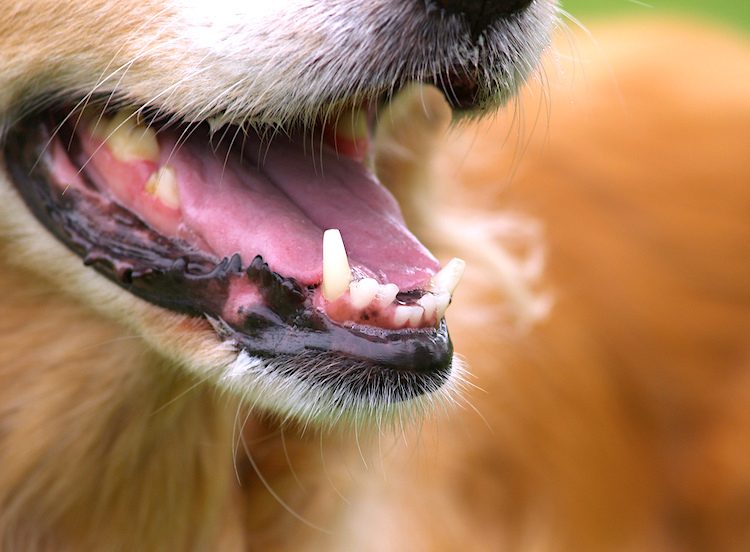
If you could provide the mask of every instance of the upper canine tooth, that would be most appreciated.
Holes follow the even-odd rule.
[[[372,278],[365,278],[363,279],[351,282],[349,287],[352,306],[357,309],[362,309],[371,303],[377,294],[380,286],[376,280]]]
[[[352,279],[350,266],[341,235],[338,229],[329,229],[324,232],[323,239],[323,267],[322,292],[324,297],[329,301],[334,301],[343,295],[347,290]]]
[[[466,262],[458,258],[453,258],[436,274],[433,277],[431,281],[432,290],[438,293],[445,291],[452,295],[459,283],[464,273]]]
[[[175,170],[170,165],[166,165],[153,172],[145,184],[145,188],[148,193],[158,198],[166,205],[172,208],[176,209],[180,207],[180,201],[179,192]]]
[[[146,160],[156,162],[159,158],[159,147],[155,131],[149,127],[138,124],[136,112],[130,110],[121,110],[110,120],[103,130],[100,125],[95,133],[100,134],[111,150],[116,159],[123,162]]]

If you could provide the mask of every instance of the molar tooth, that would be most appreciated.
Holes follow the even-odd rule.
[[[434,295],[435,299],[435,311],[436,317],[438,321],[442,320],[448,307],[450,303],[451,297],[449,293],[445,292]]]
[[[352,278],[351,271],[346,252],[341,235],[338,229],[329,229],[324,232],[323,239],[323,277],[321,286],[323,295],[328,301],[334,301],[343,295],[349,287]]]
[[[386,307],[393,303],[396,297],[400,290],[396,284],[390,283],[383,285],[379,286],[377,294],[377,298],[378,302],[382,307]]]
[[[424,317],[429,320],[432,319],[435,314],[436,308],[436,298],[434,294],[428,292],[423,295],[417,302],[424,310]]]
[[[358,108],[352,108],[341,112],[336,119],[335,128],[336,135],[352,140],[358,140],[368,137],[368,127],[367,114],[365,110]]]
[[[138,124],[137,116],[133,110],[120,110],[104,127],[105,119],[96,127],[96,134],[100,134],[111,150],[113,154],[119,161],[126,162],[142,160],[159,161],[159,147],[155,132],[152,128]]]
[[[165,165],[152,173],[145,185],[146,192],[159,199],[167,206],[176,209],[180,207],[180,201],[179,192],[175,170],[170,165]]]
[[[378,293],[380,286],[376,280],[372,278],[365,278],[360,280],[354,281],[349,285],[352,306],[357,309],[362,309],[371,303]]]
[[[458,258],[453,258],[436,274],[432,277],[431,284],[432,290],[438,293],[445,291],[452,296],[463,275],[465,268],[465,261]]]

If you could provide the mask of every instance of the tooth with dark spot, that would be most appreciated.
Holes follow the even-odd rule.
[[[153,172],[144,186],[148,193],[157,198],[167,206],[176,209],[180,207],[180,201],[179,192],[175,170],[170,165],[166,165]]]
[[[342,238],[338,229],[329,229],[324,232],[323,239],[323,277],[321,287],[324,298],[330,301],[334,301],[342,296],[347,290],[352,279],[350,266]]]
[[[372,278],[365,278],[360,280],[354,281],[349,285],[352,306],[357,309],[363,309],[373,301],[379,290],[380,286],[376,280]]]
[[[463,275],[465,268],[465,261],[458,258],[454,258],[445,265],[438,273],[434,275],[431,281],[431,289],[437,293],[446,292],[452,296]]]

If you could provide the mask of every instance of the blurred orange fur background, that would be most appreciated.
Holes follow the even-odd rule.
[[[512,335],[499,343],[492,331],[455,327],[457,349],[465,353],[478,375],[471,401],[486,418],[490,431],[477,420],[463,458],[454,467],[452,485],[472,521],[481,520],[488,531],[476,544],[477,548],[517,550],[750,550],[750,43],[746,37],[692,23],[636,20],[623,24],[593,26],[590,37],[563,37],[537,83],[523,94],[517,109],[506,110],[497,120],[453,134],[440,157],[440,174],[455,177],[466,190],[462,204],[528,213],[541,222],[548,255],[544,286],[556,300],[549,318],[523,337]],[[457,549],[463,539],[458,538],[444,549]],[[445,448],[454,446],[442,435]]]

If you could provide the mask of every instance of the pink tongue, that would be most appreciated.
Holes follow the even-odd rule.
[[[338,228],[341,232],[355,276],[373,276],[382,283],[395,283],[402,291],[421,287],[440,268],[435,258],[407,229],[397,204],[390,194],[360,162],[341,156],[324,146],[313,153],[301,143],[279,136],[264,145],[255,137],[246,137],[243,154],[214,153],[205,136],[191,139],[179,147],[175,147],[176,136],[166,132],[159,137],[162,165],[169,164],[176,171],[181,205],[178,235],[208,249],[219,258],[239,252],[245,264],[260,254],[271,269],[304,285],[319,284],[322,277],[322,234],[325,229]],[[94,153],[96,146],[93,140],[83,139],[97,173],[118,178],[127,175],[129,191],[123,198],[122,183],[112,186],[118,199],[137,212],[147,221],[151,220],[150,201],[131,204],[134,188],[144,184],[142,176],[133,177],[133,163],[118,163],[105,147]]]

